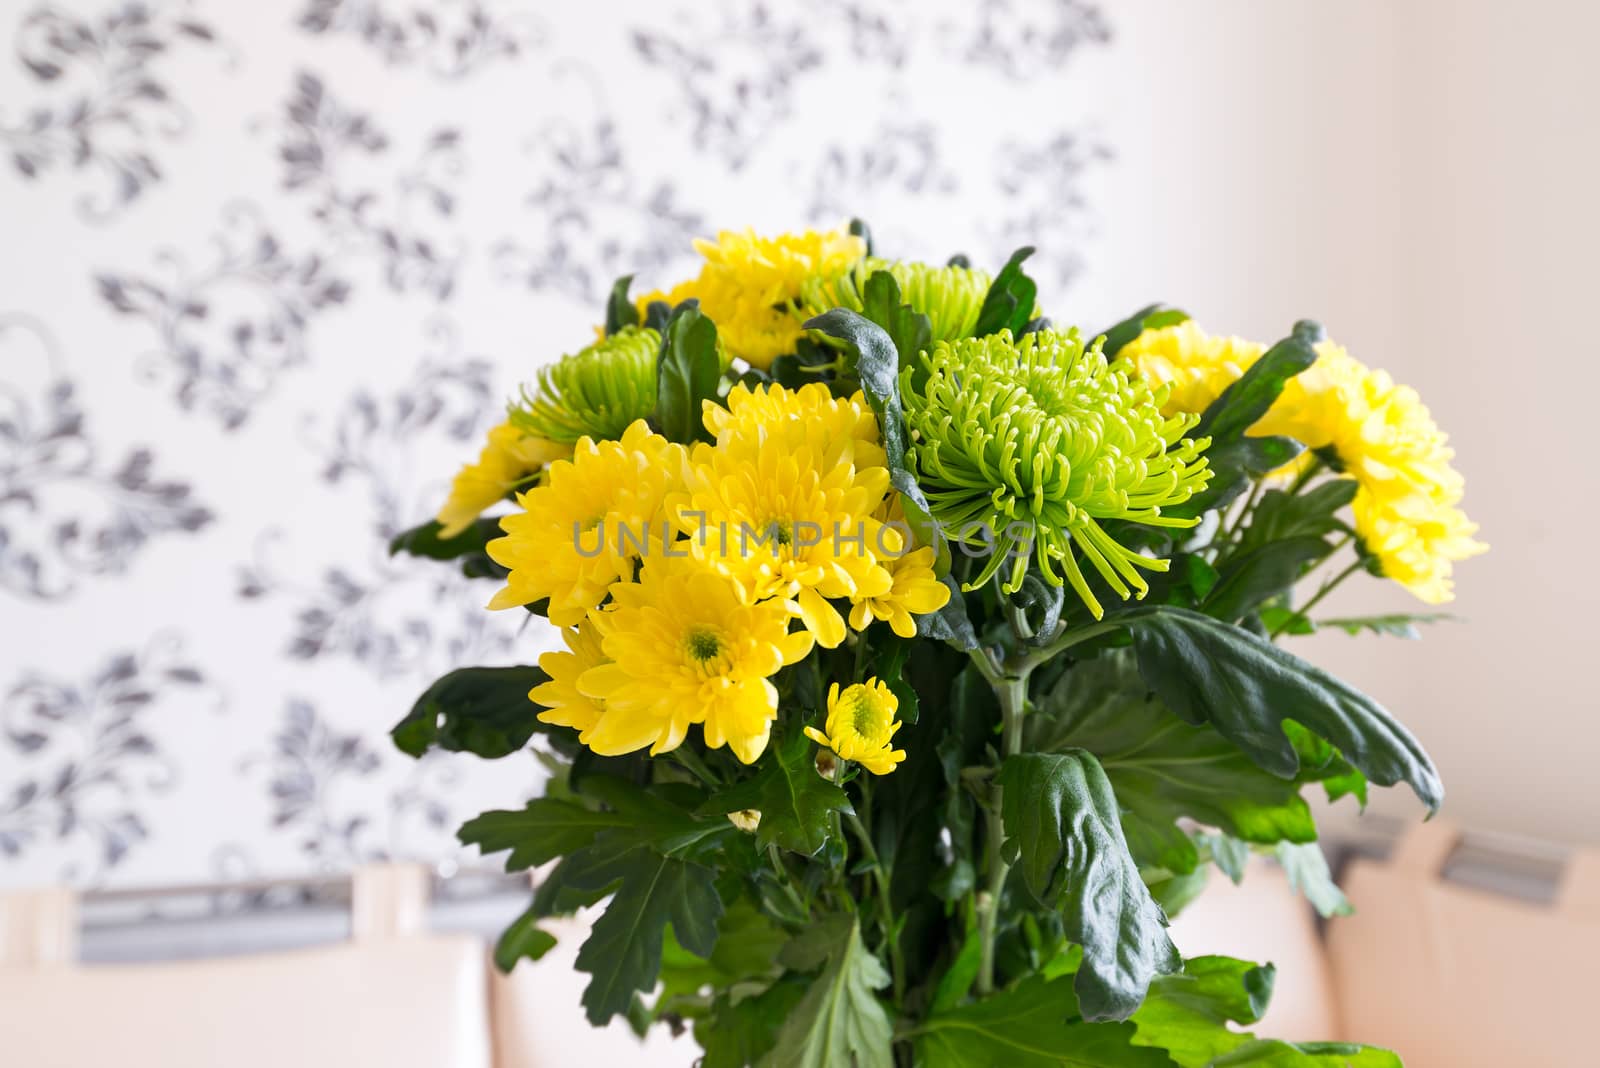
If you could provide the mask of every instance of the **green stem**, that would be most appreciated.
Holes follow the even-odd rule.
[[[1309,619],[1309,612],[1346,579],[1364,566],[1365,560],[1359,555],[1352,563],[1327,582],[1302,606],[1292,615],[1286,619],[1271,633],[1270,638],[1274,641],[1285,632],[1296,620]]]
[[[901,1004],[904,985],[904,962],[894,924],[894,917],[890,893],[890,878],[880,859],[867,827],[853,811],[845,817],[853,831],[860,841],[864,854],[871,865],[878,893],[880,922],[884,930],[884,939],[890,954],[895,1004]]]
[[[709,768],[699,756],[686,746],[681,746],[671,752],[677,762],[707,786],[715,790],[719,788],[721,784],[712,773]]]
[[[1002,788],[997,785],[993,789],[987,814],[988,880],[984,897],[980,902],[979,920],[981,952],[977,988],[979,994],[990,994],[994,988],[996,930],[1001,899],[1009,868],[1001,849],[1003,839]],[[1020,673],[1009,674],[995,683],[995,691],[1000,703],[1002,718],[1002,761],[1021,752],[1022,724],[1026,706],[1028,677],[1033,668],[1029,664]]]

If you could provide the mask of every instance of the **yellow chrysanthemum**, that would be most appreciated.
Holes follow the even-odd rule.
[[[1170,383],[1171,391],[1162,407],[1162,414],[1169,417],[1176,413],[1201,413],[1252,364],[1265,352],[1265,345],[1235,337],[1207,335],[1192,319],[1172,326],[1145,331],[1118,352],[1117,360],[1125,362],[1154,389]]]
[[[1317,362],[1289,381],[1270,411],[1250,430],[1253,435],[1284,435],[1333,456],[1339,468],[1360,483],[1352,508],[1357,533],[1384,573],[1430,604],[1450,600],[1453,564],[1487,549],[1472,537],[1477,528],[1458,507],[1465,483],[1451,464],[1453,452],[1418,395],[1382,371],[1370,369],[1330,340],[1316,344]],[[1178,410],[1199,413],[1263,354],[1264,346],[1238,339],[1209,337],[1193,321],[1146,332],[1119,353],[1152,385],[1172,382]]]
[[[948,603],[951,595],[949,587],[939,580],[934,569],[936,555],[933,546],[924,546],[878,562],[890,573],[891,589],[879,596],[859,596],[852,599],[850,625],[858,631],[865,630],[874,619],[888,621],[893,631],[903,638],[913,638],[917,632],[914,616],[938,611]],[[908,536],[909,532],[898,493],[891,493],[889,501],[879,517],[888,525]]]
[[[835,397],[825,385],[813,382],[793,391],[775,384],[751,388],[739,382],[726,397],[726,407],[708,399],[703,406],[704,427],[716,438],[719,448],[735,449],[765,445],[777,449],[815,447],[823,453],[823,465],[853,464],[858,468],[883,467],[886,461],[877,421],[860,390],[848,399]]]
[[[852,685],[841,692],[837,683],[831,685],[828,695],[828,709],[824,732],[807,725],[805,734],[843,759],[854,761],[876,775],[890,774],[907,754],[892,748],[892,739],[903,724],[897,719],[898,700],[886,685],[875,678],[869,678],[865,683]]]
[[[1485,551],[1486,547],[1472,538],[1478,528],[1458,508],[1465,482],[1451,464],[1454,452],[1415,390],[1396,384],[1386,372],[1368,368],[1335,343],[1318,344],[1316,364],[1287,383],[1282,395],[1251,433],[1292,436],[1312,449],[1331,451],[1345,473],[1357,479],[1360,488],[1352,505],[1356,531],[1383,571],[1428,604],[1440,604],[1452,599],[1452,563]]]
[[[632,576],[636,560],[658,550],[667,530],[663,500],[677,487],[676,476],[682,468],[683,448],[653,434],[642,419],[626,429],[620,441],[579,440],[571,460],[552,463],[543,483],[517,496],[523,510],[500,521],[506,535],[487,544],[490,557],[510,570],[506,586],[495,595],[488,607],[498,609],[548,600],[547,616],[560,627],[577,624],[588,610],[601,602],[612,582]]]
[[[888,471],[881,467],[856,468],[848,463],[828,463],[824,453],[801,442],[781,449],[761,440],[694,446],[684,470],[685,491],[668,503],[673,517],[690,538],[694,554],[737,581],[751,599],[779,598],[788,602],[820,644],[831,649],[843,641],[846,623],[828,599],[885,595],[893,587],[890,573],[876,561],[875,553],[898,554],[904,544],[899,532],[874,518],[889,489]]]
[[[604,702],[584,694],[578,687],[578,680],[586,670],[607,662],[598,631],[590,625],[564,629],[563,636],[567,647],[566,651],[548,651],[539,656],[539,667],[549,676],[550,680],[532,688],[528,698],[547,709],[537,714],[538,720],[548,724],[571,727],[579,731],[579,741],[588,746],[604,712]]]
[[[507,423],[492,428],[476,462],[463,466],[455,478],[449,495],[435,518],[441,525],[440,537],[447,539],[457,536],[487,509],[504,498],[517,484],[549,463],[570,454],[571,447],[524,433]]]
[[[612,606],[591,613],[587,624],[600,632],[606,662],[587,668],[578,679],[578,690],[603,703],[602,715],[586,741],[598,753],[615,756],[650,746],[652,756],[678,747],[691,724],[701,723],[707,747],[727,746],[746,764],[752,763],[765,751],[779,697],[769,678],[782,667],[800,660],[812,649],[812,637],[805,631],[788,632],[790,614],[780,601],[751,604],[734,580],[690,558],[657,555],[648,558],[636,582],[620,582],[611,587]]]
[[[702,311],[716,323],[720,339],[730,353],[764,371],[777,356],[792,352],[803,331],[799,322],[787,309],[799,298],[805,281],[817,275],[837,275],[866,254],[865,241],[841,229],[763,237],[751,231],[722,231],[714,242],[697,239],[695,246],[706,260],[697,278],[674,287],[667,293],[655,291],[637,299],[641,314],[652,301],[661,300],[674,304],[691,297],[699,299]]]

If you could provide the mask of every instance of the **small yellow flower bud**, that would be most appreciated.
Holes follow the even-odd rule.
[[[760,810],[750,809],[729,812],[726,818],[738,829],[747,833],[753,833],[758,829],[762,816]]]
[[[830,750],[821,749],[816,753],[815,764],[818,774],[829,781],[834,779],[838,769],[839,763],[834,753]]]

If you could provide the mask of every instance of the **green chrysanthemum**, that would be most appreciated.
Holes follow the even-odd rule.
[[[805,320],[839,306],[858,312],[863,311],[863,293],[867,280],[876,271],[887,270],[899,284],[902,301],[930,319],[932,340],[954,340],[972,335],[992,279],[985,271],[955,265],[942,267],[911,261],[892,261],[867,256],[843,273],[809,280],[802,288],[800,315]]]
[[[1104,611],[1086,583],[1073,548],[1124,598],[1149,590],[1138,569],[1166,571],[1167,561],[1144,557],[1119,544],[1100,524],[1109,519],[1166,527],[1191,527],[1197,520],[1164,516],[1161,510],[1188,500],[1212,475],[1201,452],[1209,442],[1182,437],[1198,420],[1192,414],[1160,415],[1167,387],[1156,390],[1108,365],[1097,344],[1086,351],[1077,330],[1032,332],[1015,342],[1008,331],[982,338],[937,343],[902,373],[901,387],[917,476],[947,537],[967,545],[994,548],[984,568],[968,589],[984,584],[1011,559],[1004,587],[1010,593],[1021,587],[1031,554],[1044,578],[1056,586],[1068,582],[1098,619]]]
[[[521,402],[512,404],[508,421],[520,431],[569,445],[587,435],[597,441],[619,438],[630,424],[651,414],[656,405],[658,356],[661,339],[657,330],[629,326],[541,370],[536,391],[523,387]]]

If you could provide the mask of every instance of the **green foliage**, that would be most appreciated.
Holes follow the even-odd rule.
[[[1166,919],[1149,894],[1128,851],[1120,825],[1118,800],[1096,757],[1081,749],[1057,754],[1026,754],[1006,759],[996,783],[1002,786],[1007,853],[1018,860],[1024,884],[1040,903],[1060,911],[1068,938],[1083,947],[1083,962],[1074,986],[1084,1017],[1091,1020],[1125,1019],[1137,1008],[1153,976],[1178,970],[1182,962],[1166,931]]]
[[[439,522],[432,520],[397,534],[389,543],[389,555],[405,554],[438,561],[456,561],[462,572],[467,578],[491,578],[502,581],[507,573],[506,569],[489,557],[486,551],[487,542],[500,536],[499,520],[494,518],[480,518],[454,537],[446,539],[439,536],[443,528]]]
[[[626,327],[640,325],[640,318],[636,305],[629,297],[628,293],[634,276],[630,274],[620,277],[615,281],[608,295],[605,318],[605,332],[607,336],[614,335]]]
[[[417,701],[409,713],[390,731],[396,745],[405,754],[419,758],[430,748],[472,753],[491,760],[521,750],[536,730],[549,730],[536,719],[537,708],[528,699],[529,690],[549,679],[540,668],[529,666],[457,669],[436,680]]]
[[[1296,1045],[1280,1041],[1255,1039],[1250,1033],[1231,1030],[1228,1023],[1249,1025],[1258,1022],[1271,997],[1275,976],[1273,967],[1225,957],[1196,957],[1186,961],[1184,974],[1159,977],[1152,985],[1148,999],[1131,1020],[1138,1031],[1133,1043],[1165,1051],[1170,1063],[1182,1068],[1213,1068],[1224,1065],[1252,1065],[1284,1068],[1401,1068],[1399,1059],[1389,1051],[1349,1044],[1323,1043]]]
[[[1252,478],[1263,476],[1296,458],[1305,447],[1285,437],[1249,437],[1248,432],[1278,398],[1288,380],[1311,366],[1317,358],[1313,346],[1322,331],[1315,323],[1298,322],[1290,336],[1272,346],[1204,412],[1191,437],[1212,439],[1206,453],[1214,475],[1207,488],[1184,504],[1168,511],[1172,515],[1195,516],[1230,503],[1243,491]]]
[[[1158,1051],[1136,1048],[1131,1042],[1135,1031],[1131,1024],[1090,1024],[1077,1017],[1071,978],[1046,979],[1036,975],[1013,988],[965,1006],[931,1014],[919,1029],[916,1041],[918,1064],[931,1068],[1061,1068],[1170,1068],[1171,1061]]]
[[[890,984],[890,975],[862,942],[859,925],[841,914],[797,938],[785,951],[785,963],[795,971],[820,970],[779,1030],[775,1046],[760,1063],[765,1068],[893,1068],[890,1021],[874,992]]]
[[[898,367],[904,367],[929,346],[931,339],[931,323],[929,317],[901,301],[901,295],[897,281],[887,270],[874,271],[862,289],[863,316],[881,327],[891,339],[898,355]]]
[[[722,814],[743,810],[758,810],[762,818],[755,835],[758,846],[774,845],[807,856],[815,855],[826,843],[835,813],[853,813],[849,799],[840,787],[823,779],[817,772],[813,761],[814,746],[807,737],[797,731],[769,746],[769,755],[753,776],[712,795],[701,807],[701,813]]]
[[[542,916],[535,908],[530,907],[502,933],[495,946],[493,958],[497,968],[504,973],[510,973],[517,963],[524,958],[536,962],[558,943],[555,937],[537,925]]]
[[[709,956],[716,946],[716,924],[724,908],[715,886],[716,874],[708,867],[636,848],[603,856],[567,878],[576,886],[595,889],[616,885],[616,893],[578,952],[576,968],[593,976],[581,999],[591,1023],[602,1025],[614,1015],[626,1012],[635,994],[654,989],[660,970],[664,932],[669,923],[678,942],[696,955]]]
[[[1339,887],[1334,882],[1325,855],[1316,843],[1299,844],[1282,842],[1275,848],[1275,856],[1287,874],[1291,888],[1300,891],[1323,918],[1352,914],[1354,910]]]
[[[1020,336],[1032,316],[1037,300],[1037,284],[1022,270],[1022,263],[1035,252],[1034,247],[1024,247],[1015,251],[993,281],[982,305],[973,336],[982,337],[1008,328],[1014,336]]]
[[[1431,760],[1408,731],[1375,701],[1325,672],[1242,629],[1181,608],[1156,607],[1127,615],[1141,674],[1169,708],[1191,723],[1209,723],[1264,769],[1289,780],[1301,770],[1301,756],[1283,725],[1291,719],[1337,748],[1342,757],[1372,781],[1386,786],[1405,781],[1431,811],[1441,805],[1444,791]]]
[[[687,301],[672,313],[664,326],[658,369],[657,403],[653,419],[660,432],[671,441],[687,444],[697,440],[710,440],[703,424],[702,402],[717,398],[722,371],[715,324],[700,312],[695,302]]]
[[[1130,656],[1109,654],[1074,667],[1037,700],[1037,711],[1029,718],[1028,748],[1053,753],[1073,746],[1096,754],[1117,797],[1123,829],[1132,855],[1141,867],[1159,867],[1178,875],[1195,871],[1199,858],[1195,843],[1178,823],[1183,817],[1219,828],[1238,839],[1271,845],[1280,841],[1309,842],[1316,838],[1314,820],[1295,783],[1260,769],[1241,750],[1209,726],[1186,724],[1149,695],[1133,670]]]
[[[878,419],[892,487],[899,492],[903,510],[915,544],[935,546],[941,572],[949,566],[949,550],[935,525],[926,497],[906,460],[907,440],[899,388],[900,351],[893,336],[880,324],[841,307],[805,322],[805,326],[844,343],[847,350],[854,354],[856,374],[863,392]],[[902,334],[917,314],[900,302],[899,286],[887,272],[879,271],[869,279],[871,309],[885,316]],[[954,617],[961,604],[954,597],[940,617],[950,616],[947,624],[960,639],[963,635],[960,623],[965,621],[964,610],[958,622]],[[968,622],[965,633],[972,631]]]
[[[1439,615],[1366,615],[1311,623],[1300,589],[1352,535],[1349,512],[1356,485],[1320,452],[1291,486],[1260,481],[1304,452],[1299,442],[1248,433],[1293,377],[1311,364],[1320,329],[1302,322],[1205,411],[1193,436],[1208,436],[1212,483],[1197,497],[1162,515],[1204,517],[1192,531],[1107,520],[1106,536],[1169,563],[1141,602],[1112,597],[1092,567],[1087,579],[1111,608],[1101,621],[1030,567],[1013,593],[976,581],[986,562],[949,554],[906,456],[901,369],[930,343],[930,319],[905,303],[893,274],[875,270],[862,284],[861,314],[837,308],[805,323],[811,332],[765,371],[724,368],[716,327],[694,301],[638,309],[621,277],[605,302],[608,335],[641,323],[661,331],[653,425],[677,443],[705,440],[701,408],[739,381],[862,391],[878,420],[890,475],[917,543],[934,546],[950,604],[918,619],[915,639],[878,624],[771,676],[779,702],[768,749],[750,766],[693,732],[673,754],[602,756],[578,744],[574,730],[540,724],[528,693],[547,678],[537,667],[465,668],[440,678],[392,731],[398,748],[417,757],[433,747],[491,758],[529,751],[551,777],[540,798],[467,821],[459,837],[517,871],[542,870],[532,901],[494,948],[500,969],[543,957],[556,942],[542,922],[584,908],[602,908],[578,954],[588,1019],[693,1028],[708,1068],[896,1068],[904,1066],[1136,1068],[1394,1066],[1393,1054],[1354,1045],[1288,1043],[1247,1034],[1271,995],[1272,968],[1215,956],[1180,961],[1165,922],[1203,891],[1213,865],[1237,883],[1253,851],[1273,855],[1324,916],[1345,913],[1301,791],[1318,782],[1331,799],[1404,782],[1432,809],[1443,795],[1435,768],[1413,738],[1378,703],[1275,645],[1268,637],[1330,628],[1407,637]],[[905,762],[883,777],[848,761],[826,762],[801,728],[817,723],[827,687],[877,677],[898,697]],[[448,541],[431,522],[395,537],[390,551],[458,564],[469,576],[504,576],[485,551],[499,524],[483,518]],[[977,334],[1042,329],[1024,248],[1010,258],[984,297]],[[1105,332],[1102,351],[1112,358],[1142,331],[1186,321],[1184,312],[1151,305]],[[727,813],[760,812],[753,834],[734,827]]]

